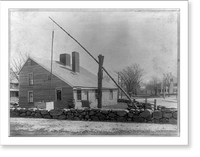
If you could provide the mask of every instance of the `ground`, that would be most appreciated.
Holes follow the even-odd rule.
[[[170,97],[166,96],[165,99],[162,97],[154,96],[154,97],[152,96],[147,98],[147,102],[153,104],[154,104],[154,100],[156,99],[156,105],[159,105],[164,106],[168,108],[175,108],[179,107],[177,105],[177,99],[176,95],[171,95]],[[115,105],[105,106],[102,107],[104,108],[110,108],[108,109],[114,108],[127,109],[127,104],[125,103],[119,103]],[[133,97],[133,99],[135,99],[137,101],[141,102],[145,102],[145,97]]]
[[[152,103],[154,103],[154,99],[156,99],[156,105],[159,105],[164,106],[168,108],[177,108],[177,99],[176,95],[171,95],[170,97],[166,96],[165,99],[162,97],[153,97],[147,98],[147,102],[154,104]],[[143,98],[136,98],[135,97],[136,101],[142,102],[145,102],[145,99]]]
[[[71,121],[66,120],[44,119],[17,118],[10,118],[10,135],[13,136],[78,136],[83,135],[81,136],[96,135],[119,135],[142,136],[178,136],[178,125],[166,124],[140,123],[133,123],[105,122]],[[148,97],[148,102],[153,103],[155,98],[158,105],[164,106],[168,108],[177,108],[177,100],[176,96],[172,96],[168,97],[166,96],[165,100],[161,97]],[[108,106],[102,107],[111,109],[115,108],[119,109],[127,109],[127,103],[117,103],[119,104]],[[146,98],[142,97],[135,97],[136,100],[140,102],[144,102]]]
[[[177,125],[167,124],[163,124],[141,123],[121,123],[107,122],[75,121],[61,120],[51,119],[17,118],[10,118],[10,136],[66,136],[78,136],[83,135],[81,136],[103,135],[103,136],[107,135],[112,136],[112,135],[139,136],[178,136],[178,127]]]

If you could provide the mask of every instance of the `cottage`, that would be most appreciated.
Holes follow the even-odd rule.
[[[19,105],[26,108],[35,107],[36,104],[40,102],[54,102],[54,108],[67,108],[73,101],[76,109],[82,107],[82,100],[87,100],[91,103],[90,106],[93,107],[97,107],[97,76],[80,66],[79,56],[79,52],[72,52],[72,65],[71,62],[71,55],[65,53],[60,55],[59,61],[52,61],[52,77],[51,74],[51,60],[44,59],[32,57],[29,57],[19,73]],[[117,87],[111,83],[103,79],[102,84],[102,105],[112,105],[117,103]]]

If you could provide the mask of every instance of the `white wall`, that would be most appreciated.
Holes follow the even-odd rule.
[[[77,91],[75,90],[73,90],[73,97],[75,100],[75,108],[81,108],[82,104],[81,101],[77,100]]]
[[[102,95],[102,106],[114,105],[117,104],[117,90],[113,90],[113,98],[111,101],[110,96],[110,90],[103,90]],[[90,106],[94,108],[98,107],[97,106],[97,99],[95,97],[95,90],[83,90],[85,89],[81,90],[82,101],[83,100],[87,100],[87,96],[86,91],[88,92],[89,96],[89,101],[91,102]],[[75,104],[76,102],[75,108],[81,108],[82,106],[82,105],[81,101],[77,100],[77,91],[75,90],[74,89],[73,94],[75,100]]]
[[[113,90],[113,99],[110,99],[110,90],[104,90],[102,94],[102,106],[106,106],[113,105],[117,104],[117,96],[118,90]]]

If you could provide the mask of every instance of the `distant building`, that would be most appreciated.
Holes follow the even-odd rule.
[[[10,75],[10,103],[13,104],[18,103],[19,99],[19,82],[16,77],[15,75],[11,70]]]
[[[164,87],[164,85],[163,81],[160,85],[159,93],[162,94],[165,92],[167,94],[177,94],[178,90],[178,84],[177,77],[173,76],[170,72],[169,77],[170,86],[169,87],[165,85],[165,89]]]
[[[26,108],[35,107],[35,104],[39,102],[54,102],[54,108],[67,108],[73,101],[75,104],[75,108],[79,108],[82,107],[82,100],[87,100],[91,103],[90,106],[93,107],[97,107],[97,94],[98,80],[97,76],[80,66],[79,56],[79,52],[72,52],[72,65],[70,54],[60,54],[60,61],[53,61],[52,68],[52,80],[51,77],[51,61],[46,59],[37,58],[29,57],[19,73],[20,82],[19,83],[20,86],[19,91],[19,105]],[[102,84],[102,106],[106,105],[110,105],[117,104],[117,92],[118,90],[116,86],[110,83],[103,79]]]

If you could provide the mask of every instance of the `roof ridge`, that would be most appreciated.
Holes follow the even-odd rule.
[[[98,85],[97,80],[98,82],[98,76],[93,73],[85,68],[81,66],[80,67],[80,72],[76,73],[72,73],[72,69],[70,68],[73,66],[67,66],[63,64],[59,61],[57,60],[53,60],[53,68],[52,73],[57,77],[68,84],[72,87],[80,86],[85,87],[97,87]],[[33,56],[28,57],[44,68],[49,71],[50,71],[51,67],[51,63],[50,65],[51,60],[37,57]],[[103,79],[103,88],[113,89],[117,88],[112,83],[107,81],[108,80]]]

